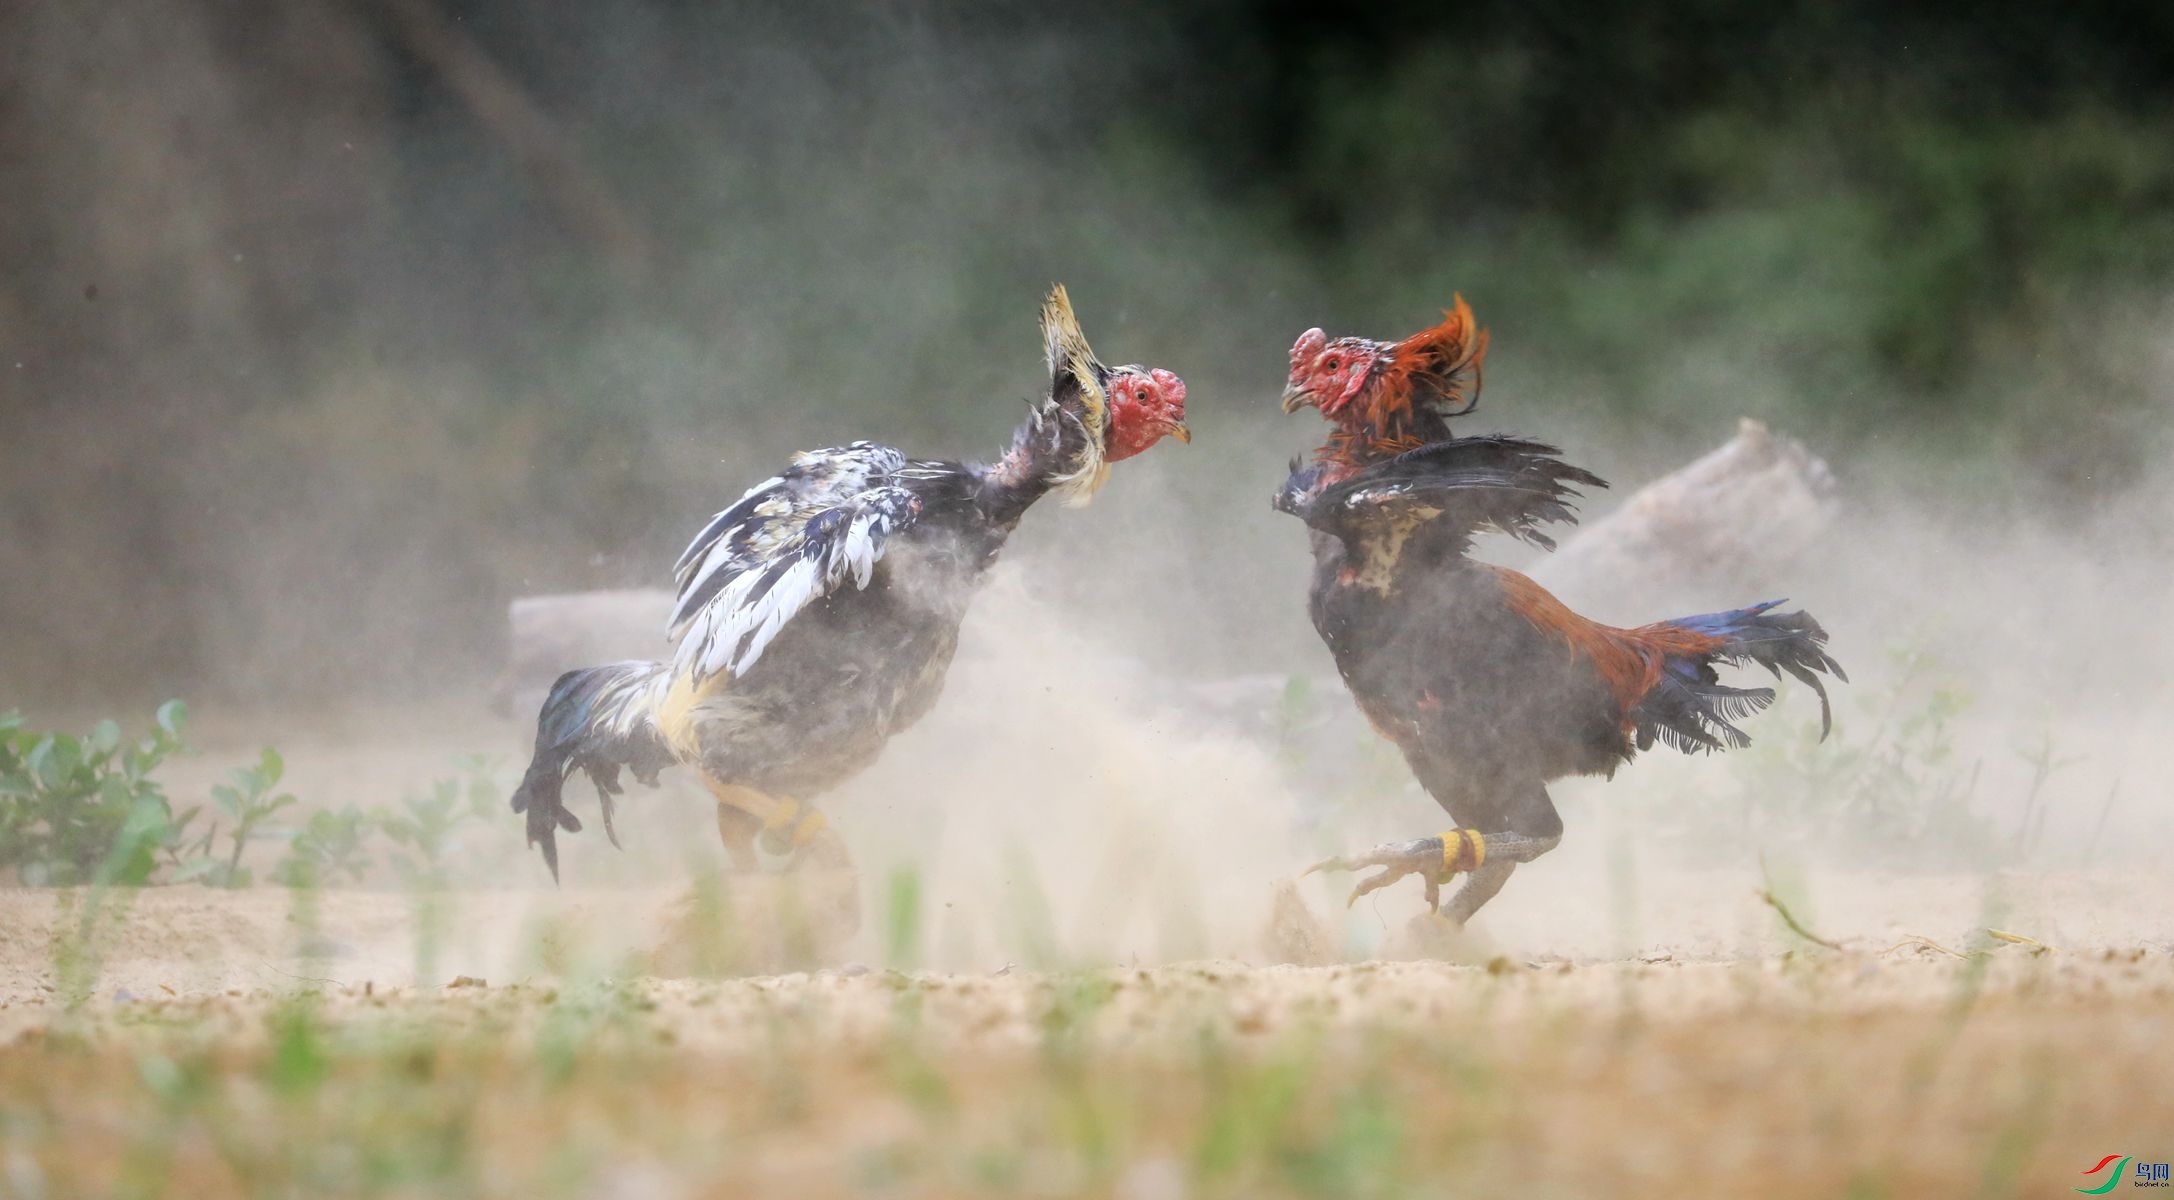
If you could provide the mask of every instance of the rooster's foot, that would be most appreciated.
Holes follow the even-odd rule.
[[[1439,836],[1383,844],[1358,855],[1333,857],[1312,865],[1302,875],[1322,870],[1356,871],[1380,867],[1378,873],[1359,880],[1347,900],[1347,907],[1361,897],[1409,875],[1418,874],[1424,881],[1429,909],[1439,908],[1441,883],[1456,873],[1478,869],[1486,860],[1486,839],[1476,830],[1456,829]]]
[[[717,800],[718,831],[736,871],[753,874],[766,868],[792,871],[806,862],[822,867],[850,867],[850,860],[836,832],[817,808],[793,797],[775,796],[739,785],[721,783],[704,778]]]
[[[828,829],[827,820],[819,810],[794,798],[779,798],[776,806],[763,820],[760,835],[762,849],[774,855],[793,855],[797,857],[818,840]]]

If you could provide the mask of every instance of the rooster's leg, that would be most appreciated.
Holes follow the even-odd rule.
[[[788,797],[775,797],[755,789],[716,780],[704,775],[704,783],[716,798],[718,828],[728,854],[736,868],[748,872],[759,868],[761,861],[756,849],[758,840],[762,849],[777,855],[790,855],[792,866],[806,861],[822,867],[851,868],[851,861],[843,842],[819,810]]]
[[[1501,890],[1518,865],[1511,861],[1491,861],[1470,872],[1465,882],[1448,901],[1434,906],[1434,913],[1461,928],[1477,910]]]
[[[1438,836],[1384,844],[1357,855],[1332,858],[1309,867],[1307,871],[1380,869],[1358,882],[1347,903],[1411,874],[1424,880],[1429,907],[1461,926],[1502,888],[1518,863],[1531,861],[1559,845],[1563,825],[1543,787],[1520,789],[1511,803],[1476,806],[1493,810],[1481,815],[1459,802],[1460,816],[1479,817],[1495,831],[1466,825]],[[1469,874],[1465,884],[1445,904],[1439,901],[1441,884],[1459,873]]]
[[[717,805],[716,818],[719,834],[734,869],[743,873],[752,873],[759,870],[761,861],[755,849],[755,840],[762,828],[762,822],[743,809],[719,800]]]
[[[751,874],[762,870],[763,858],[758,849],[786,856],[784,870],[795,871],[805,866],[817,869],[815,878],[801,877],[800,885],[816,888],[812,895],[829,897],[814,911],[827,931],[824,936],[842,938],[852,933],[859,923],[858,877],[844,841],[818,811],[795,800],[773,796],[745,786],[718,781],[704,774],[704,782],[717,800],[717,827],[735,870]]]
[[[1501,831],[1475,835],[1483,844],[1483,853],[1459,891],[1435,911],[1461,927],[1504,886],[1518,864],[1534,860],[1559,845],[1564,826],[1544,786],[1537,781],[1506,789],[1508,801],[1486,806],[1495,810],[1483,816],[1484,823],[1501,827]]]

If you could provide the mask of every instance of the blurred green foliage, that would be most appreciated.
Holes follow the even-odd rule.
[[[326,808],[312,813],[290,841],[287,853],[274,868],[273,881],[292,888],[305,889],[362,881],[373,863],[365,845],[380,829],[373,815],[351,804],[336,810]]]
[[[444,889],[453,883],[449,868],[461,849],[460,831],[472,823],[478,824],[503,816],[503,797],[491,773],[492,762],[478,755],[460,761],[461,776],[436,780],[425,790],[404,795],[400,809],[387,809],[376,818],[380,829],[402,850],[392,861],[410,886],[421,889]]]
[[[186,815],[178,819],[160,783],[150,777],[163,760],[182,749],[183,706],[176,700],[159,708],[154,729],[139,741],[125,742],[115,721],[103,720],[86,736],[25,730],[19,713],[0,713],[0,868],[12,868],[26,884],[64,886],[96,882],[127,885],[146,883],[158,868],[160,848],[177,845],[189,821]]]
[[[189,751],[183,736],[186,707],[177,699],[159,707],[153,729],[137,742],[124,741],[117,723],[106,719],[84,736],[26,730],[19,712],[0,712],[0,867],[28,886],[195,884],[242,889],[256,883],[256,869],[243,859],[251,845],[269,841],[284,847],[267,878],[298,890],[363,882],[385,861],[411,889],[440,891],[453,883],[453,868],[471,848],[462,835],[503,814],[504,794],[495,774],[498,764],[487,756],[464,756],[454,761],[455,772],[405,796],[398,807],[319,809],[294,828],[273,823],[273,818],[299,801],[294,794],[277,790],[286,770],[282,755],[266,746],[255,763],[230,770],[228,782],[212,786],[210,804],[176,808],[155,773],[167,758]]]
[[[189,855],[172,874],[172,882],[200,881],[208,886],[247,887],[254,881],[253,871],[242,864],[242,855],[250,842],[280,835],[280,831],[266,827],[266,822],[281,810],[297,802],[294,794],[274,792],[284,773],[284,761],[275,749],[264,747],[255,765],[236,768],[230,772],[230,782],[212,787],[213,821]],[[211,852],[222,818],[226,823],[228,850],[223,858]],[[191,809],[187,815],[192,819],[199,810]]]

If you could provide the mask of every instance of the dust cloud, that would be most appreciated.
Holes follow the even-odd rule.
[[[1458,284],[1455,233],[1330,280],[1323,264],[1137,131],[1094,116],[1113,69],[1087,32],[1008,26],[980,34],[912,15],[828,50],[789,19],[692,53],[661,24],[573,15],[536,36],[570,47],[535,66],[542,118],[566,144],[642,130],[593,153],[589,225],[563,211],[564,174],[510,149],[439,54],[489,56],[505,29],[415,27],[415,6],[322,3],[283,5],[237,45],[213,9],[33,6],[9,18],[0,137],[19,166],[0,187],[0,404],[12,429],[0,447],[0,703],[56,725],[180,694],[197,699],[204,756],[175,775],[181,795],[260,743],[284,747],[305,804],[388,803],[462,751],[492,751],[517,774],[533,726],[486,715],[510,598],[542,592],[658,584],[687,533],[794,449],[873,437],[925,456],[994,453],[1039,379],[1033,307],[1049,280],[1066,281],[1104,358],[1173,368],[1190,381],[1195,439],[1125,463],[1092,509],[1033,511],[971,613],[943,703],[864,775],[822,802],[861,860],[864,921],[853,954],[880,957],[894,880],[918,880],[920,961],[935,966],[1259,956],[1272,888],[1315,857],[1437,831],[1445,819],[1354,714],[1305,618],[1306,538],[1266,498],[1319,428],[1274,411],[1286,345],[1306,325],[1391,338],[1418,327]],[[1741,949],[1768,929],[1744,895],[1758,857],[1832,878],[1939,876],[1944,897],[2033,869],[2155,862],[2174,798],[2159,752],[2174,711],[2174,471],[2093,476],[2094,442],[2076,435],[2068,491],[1974,477],[2009,461],[1898,408],[1891,431],[1837,431],[1785,383],[1783,358],[1657,331],[1646,372],[1681,388],[1683,413],[1655,423],[1614,413],[1610,378],[1560,363],[1545,324],[1497,326],[1483,411],[1463,429],[1538,435],[1615,482],[1590,515],[1721,440],[1740,414],[1811,436],[1842,482],[1841,516],[1801,563],[1684,613],[1785,595],[1819,616],[1850,675],[1828,759],[1804,737],[1812,701],[1797,692],[1747,728],[1778,757],[1649,755],[1613,780],[1563,783],[1564,848],[1520,872],[1481,923],[1520,953],[1609,953],[1685,936],[1667,921],[1706,911]],[[707,803],[679,771],[623,808],[624,854],[592,832],[568,840],[567,878],[604,890],[692,879],[715,866]],[[2161,300],[2137,297],[2076,357],[2130,364],[2122,389],[2174,393]],[[1410,884],[1377,896],[1334,926],[1343,952],[1379,949],[1419,904]],[[474,860],[474,887],[540,888],[510,812]],[[1978,432],[1989,445],[2063,437],[2058,414],[2090,396],[2047,397],[2045,425]],[[1832,807],[1789,801],[1831,763]],[[2128,449],[2174,445],[2164,421],[2134,427]],[[1341,883],[1317,880],[1302,895],[1329,920]],[[1613,611],[1589,596],[1594,616],[1627,624],[1678,613]],[[596,250],[594,221],[634,231]]]

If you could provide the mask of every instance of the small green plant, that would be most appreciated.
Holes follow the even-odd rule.
[[[350,804],[338,810],[321,810],[312,814],[290,840],[286,855],[275,865],[271,878],[285,886],[297,888],[319,887],[337,882],[356,883],[364,878],[372,863],[365,844],[378,830],[374,816]]]
[[[265,746],[256,765],[233,769],[229,783],[212,787],[213,807],[230,822],[227,831],[230,849],[223,859],[208,852],[220,829],[217,817],[202,837],[199,852],[182,864],[173,877],[176,882],[195,880],[214,887],[243,888],[253,883],[252,871],[240,861],[250,840],[271,836],[264,824],[281,810],[297,802],[294,794],[274,792],[284,773],[284,761],[274,749]]]
[[[154,729],[141,740],[125,743],[117,723],[107,719],[83,736],[25,730],[19,712],[0,713],[0,868],[13,868],[23,883],[35,886],[69,886],[98,879],[127,886],[147,883],[158,869],[161,853],[179,846],[194,810],[177,819],[161,785],[150,776],[165,759],[185,749],[181,731],[186,709],[177,699],[157,709]]]
[[[407,852],[395,856],[394,863],[411,886],[442,889],[448,881],[447,863],[459,847],[458,833],[466,825],[495,817],[501,808],[501,792],[491,774],[489,761],[474,756],[458,760],[462,775],[434,781],[427,791],[404,796],[400,810],[386,812],[377,819],[384,833]]]
[[[501,810],[501,794],[491,774],[488,759],[469,757],[459,760],[462,776],[436,780],[427,791],[404,796],[401,811],[388,812],[378,819],[379,828],[403,849],[392,861],[413,892],[416,906],[416,976],[419,981],[435,978],[439,949],[450,920],[449,861],[459,848],[459,831],[471,822],[479,824]]]

